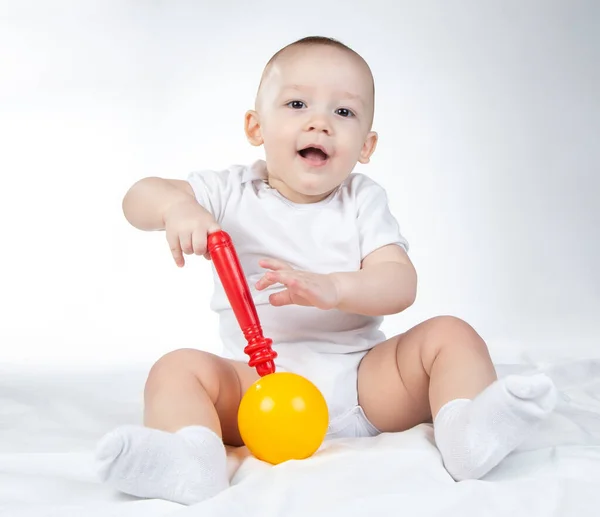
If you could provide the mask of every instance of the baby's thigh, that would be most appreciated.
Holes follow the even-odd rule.
[[[411,331],[394,337],[376,346],[365,355],[358,369],[358,395],[359,403],[370,422],[382,432],[401,432],[422,423],[432,421],[429,400],[429,377],[424,368],[421,357],[421,343]]]
[[[149,373],[147,384],[157,384],[157,380],[163,383],[170,381],[182,381],[189,377],[194,377],[213,400],[219,399],[219,391],[225,390],[235,395],[245,392],[252,383],[259,378],[255,369],[242,362],[229,359],[201,350],[184,348],[175,350],[164,355],[154,364]]]
[[[179,349],[168,353],[159,359],[150,370],[144,392],[145,405],[151,409],[157,406],[164,409],[166,400],[168,408],[180,408],[184,411],[211,411],[210,407],[202,408],[207,403],[216,410],[223,434],[228,443],[239,442],[239,436],[237,428],[237,412],[242,396],[250,386],[259,377],[255,369],[242,362],[224,358],[208,352],[194,349]],[[147,411],[153,414],[157,411]]]

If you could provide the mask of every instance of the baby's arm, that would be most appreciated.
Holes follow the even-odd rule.
[[[208,259],[207,246],[207,234],[220,229],[212,214],[197,202],[192,186],[189,182],[180,180],[170,180],[154,177],[149,177],[139,181],[132,186],[126,194],[123,201],[123,211],[126,218],[134,227],[143,230],[166,230],[166,238],[177,267],[182,267],[185,263],[184,254],[204,255]]]
[[[339,297],[338,309],[348,312],[374,316],[380,316],[398,313],[411,306],[416,298],[417,276],[416,271],[408,255],[399,245],[386,245],[374,251],[364,258],[361,269],[355,272],[340,272],[331,274],[337,286]]]
[[[363,261],[361,270],[354,272],[337,272],[326,274],[295,270],[288,264],[282,261],[270,258],[259,261],[260,266],[269,270],[254,286],[259,290],[263,290],[272,285],[280,283],[287,288],[270,295],[269,300],[272,305],[279,306],[294,304],[315,307],[326,310],[335,308],[348,312],[374,316],[381,316],[401,312],[413,303],[416,295],[416,272],[404,249],[396,245],[385,245],[367,255]]]
[[[179,202],[195,202],[195,197],[191,186],[187,181],[166,179],[155,177],[148,177],[137,182],[129,189],[124,198],[122,206],[124,214],[129,223],[138,229],[151,231],[165,229],[165,215],[168,209]],[[198,205],[199,209],[207,211]]]

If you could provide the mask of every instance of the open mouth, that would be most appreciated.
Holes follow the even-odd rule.
[[[298,154],[306,161],[312,165],[321,165],[327,162],[329,156],[322,148],[311,146],[305,148],[298,151]]]

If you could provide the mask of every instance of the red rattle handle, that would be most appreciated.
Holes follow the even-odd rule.
[[[253,300],[238,257],[229,234],[221,230],[208,235],[207,242],[208,251],[240,327],[248,344],[243,350],[250,358],[248,365],[256,368],[257,372],[261,377],[275,372],[274,360],[277,356],[276,352],[271,349],[272,340],[264,337],[262,329]]]

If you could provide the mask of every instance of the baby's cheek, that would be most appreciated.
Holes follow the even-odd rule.
[[[293,144],[291,137],[288,136],[285,131],[273,131],[275,132],[268,131],[263,137],[264,141],[265,149],[270,152],[274,154],[282,154],[286,151],[290,149]]]

